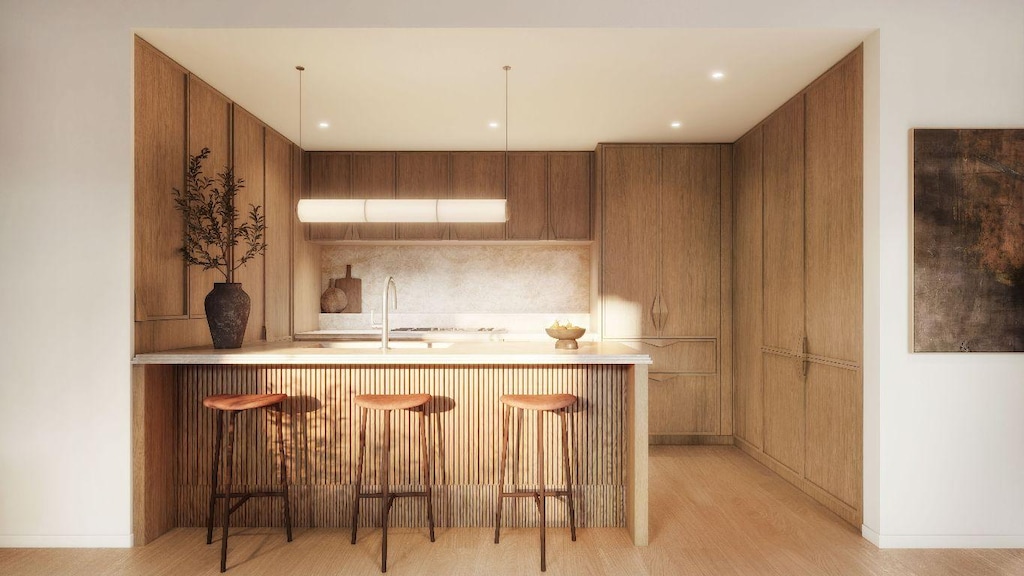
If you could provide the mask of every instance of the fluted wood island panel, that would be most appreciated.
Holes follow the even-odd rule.
[[[646,419],[633,416],[646,414],[646,366],[650,358],[618,345],[585,344],[575,353],[554,352],[551,342],[544,345],[502,343],[503,357],[481,353],[487,346],[452,347],[451,351],[419,354],[373,353],[341,354],[286,344],[251,348],[251,354],[194,349],[137,356],[136,360],[135,412],[136,542],[143,545],[174,526],[203,526],[208,502],[216,413],[201,406],[204,396],[227,393],[284,393],[290,396],[284,408],[293,522],[298,526],[338,527],[350,524],[358,439],[358,412],[353,396],[368,393],[429,393],[435,398],[428,406],[427,419],[435,519],[439,526],[492,526],[500,447],[501,394],[570,393],[580,398],[569,417],[569,436],[578,526],[587,527],[625,526],[638,546],[647,543]],[[277,465],[269,413],[246,414],[238,419],[234,478],[258,489],[272,488]],[[409,412],[396,412],[392,422],[391,484],[397,489],[416,489],[421,480],[416,421]],[[527,489],[535,487],[536,429],[531,418],[525,418],[519,464],[505,478]],[[283,520],[279,501],[253,499],[232,516],[242,526],[279,526]],[[545,483],[555,487],[563,482],[557,419],[547,416],[545,440]],[[363,483],[372,489],[377,481],[382,414],[369,413]],[[392,525],[419,526],[426,522],[424,501],[408,498],[394,503]],[[538,519],[532,500],[520,499],[506,504],[506,525],[534,526]],[[565,503],[549,503],[549,524],[565,524]],[[362,514],[360,521],[369,527],[380,521],[378,514]],[[519,436],[513,417],[512,440]]]

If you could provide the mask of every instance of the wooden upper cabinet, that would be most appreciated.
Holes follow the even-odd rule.
[[[172,189],[183,189],[185,181],[186,149],[187,71],[136,37],[135,44],[135,102],[135,236],[136,320],[177,317],[188,315],[188,290],[187,267],[179,251],[183,243],[184,221],[174,209]]]
[[[734,357],[735,407],[734,422],[736,435],[759,449],[763,444],[763,401],[761,348],[762,326],[762,128],[758,127],[735,143],[733,165],[734,169],[733,258],[733,323]]]
[[[654,320],[659,274],[659,243],[660,201],[659,186],[660,148],[649,145],[606,145],[601,148],[603,203],[601,285],[603,312],[603,337],[608,338],[633,338],[659,335]]]
[[[507,239],[512,240],[542,240],[548,238],[548,192],[547,188],[548,172],[547,154],[540,152],[516,152],[508,154],[508,204],[509,220],[507,226]]]
[[[189,138],[188,150],[190,155],[198,155],[204,147],[211,151],[204,165],[204,175],[214,179],[232,164],[232,102],[196,76],[189,74],[188,134]],[[198,266],[189,266],[189,315],[193,318],[205,318],[205,297],[213,289],[214,282],[225,282],[224,276],[216,270],[204,270]],[[240,204],[239,209],[242,214],[245,206]]]
[[[292,190],[292,143],[273,130],[265,129],[265,202],[267,251],[265,257],[265,312],[266,340],[271,341],[284,339],[290,335],[291,318],[292,204],[291,194]]]
[[[343,152],[308,152],[308,196],[314,199],[339,199],[352,198],[352,154]],[[309,240],[348,240],[354,232],[351,224],[338,224],[314,223],[309,225]]]
[[[661,279],[660,284],[661,304],[664,320],[659,330],[662,337],[717,337],[720,331],[721,243],[721,147],[716,145],[681,145],[661,147],[660,256]]]
[[[790,100],[763,123],[763,150],[764,236],[763,240],[764,324],[763,346],[802,353],[805,321],[804,295],[804,99],[802,94]]]
[[[591,238],[591,214],[593,155],[589,152],[550,152],[548,156],[548,211],[549,227],[548,240],[586,240]]]
[[[451,157],[451,199],[498,199],[505,198],[505,154],[501,152],[452,152]],[[501,240],[505,238],[505,223],[483,223],[479,224],[450,224],[450,237],[454,240]]]
[[[244,186],[236,197],[236,205],[239,215],[239,223],[248,221],[251,206],[262,206],[265,214],[266,206],[264,194],[264,126],[260,120],[236,104],[233,108],[233,162],[235,178],[244,180]],[[262,331],[264,324],[264,255],[253,256],[244,266],[235,271],[234,281],[242,283],[243,288],[249,295],[252,303],[244,340],[248,342],[263,339]],[[234,249],[234,257],[236,264],[244,257],[247,247],[243,240]]]
[[[810,354],[859,364],[862,356],[862,226],[863,156],[862,85],[863,52],[859,49],[807,89],[806,174],[806,245],[807,335]]]
[[[391,199],[395,197],[395,154],[390,152],[352,152],[351,169],[351,197],[371,199]],[[391,223],[353,224],[351,240],[393,240],[395,236],[395,224]]]
[[[448,152],[400,152],[396,154],[397,170],[396,197],[400,199],[443,199],[449,197],[450,163]],[[427,223],[398,223],[397,228],[398,240],[443,240],[448,238],[448,225]]]

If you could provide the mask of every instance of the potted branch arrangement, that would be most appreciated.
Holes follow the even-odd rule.
[[[213,179],[203,174],[202,165],[211,151],[204,147],[198,155],[190,155],[187,177],[184,190],[173,189],[175,208],[183,214],[185,222],[184,241],[180,251],[188,265],[201,266],[203,270],[216,269],[224,276],[225,281],[216,283],[204,302],[207,320],[215,349],[241,347],[247,325],[251,302],[240,283],[234,282],[234,272],[258,255],[264,254],[267,247],[265,240],[265,219],[260,206],[250,205],[247,221],[238,224],[239,214],[235,204],[238,191],[244,188],[244,179],[235,178],[232,167],[227,167]],[[241,243],[244,250],[240,257],[235,257],[235,248]]]

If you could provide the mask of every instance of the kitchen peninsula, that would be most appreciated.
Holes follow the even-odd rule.
[[[372,347],[380,342],[268,342],[227,351],[201,347],[137,355],[134,360],[136,384],[134,468],[136,472],[135,537],[145,543],[176,526],[202,526],[205,518],[214,430],[213,414],[201,406],[203,396],[220,393],[284,393],[290,396],[285,412],[293,517],[297,526],[335,527],[346,525],[350,517],[357,435],[355,395],[370,393],[428,393],[434,397],[427,412],[436,521],[439,526],[492,526],[497,475],[502,393],[571,393],[580,399],[576,412],[570,414],[570,440],[579,526],[626,526],[635,545],[646,545],[648,537],[647,480],[647,371],[650,357],[618,343],[581,342],[579,350],[556,350],[551,342],[401,342],[405,346],[385,351]],[[261,419],[240,431],[241,481],[259,486],[271,481],[273,468],[269,419]],[[278,525],[281,521],[279,506],[254,500],[238,512],[242,526]],[[394,450],[392,465],[401,474],[391,481],[399,486],[419,483],[417,451]],[[425,522],[422,501],[397,504],[392,515],[394,525],[414,526]],[[522,526],[536,522],[531,503],[523,500],[506,513],[506,523]],[[412,417],[396,419],[394,446],[413,445],[399,439],[417,433]],[[513,480],[535,478],[533,459],[527,447]],[[372,485],[377,473],[376,444],[368,445],[366,480]],[[565,523],[563,505],[550,507],[549,524]],[[546,467],[552,483],[558,481],[562,466],[557,457]],[[525,447],[531,446],[532,425],[520,432]],[[547,454],[557,456],[555,433],[550,435]]]

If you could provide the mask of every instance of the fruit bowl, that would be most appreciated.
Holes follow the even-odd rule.
[[[577,339],[583,336],[586,331],[585,328],[572,326],[574,327],[549,327],[545,329],[548,335],[557,340],[554,348],[559,349],[575,350],[578,349]]]

